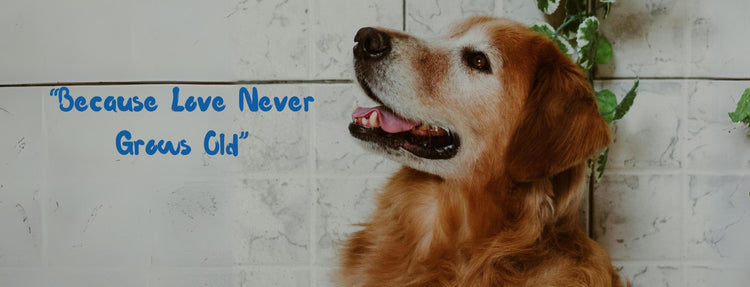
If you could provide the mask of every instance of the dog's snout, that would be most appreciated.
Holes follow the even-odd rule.
[[[357,44],[354,49],[355,56],[361,58],[367,58],[374,59],[383,57],[388,54],[391,48],[391,43],[390,38],[387,33],[378,30],[370,27],[366,27],[360,29],[356,34],[354,40]]]

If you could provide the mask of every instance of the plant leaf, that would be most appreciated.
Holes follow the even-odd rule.
[[[598,39],[598,43],[596,49],[597,49],[596,56],[596,63],[603,65],[608,63],[612,57],[613,53],[612,45],[610,43],[605,37],[599,35]]]
[[[566,38],[570,40],[574,39],[577,29],[580,25],[583,18],[581,17],[587,13],[586,0],[567,0],[565,6],[565,13],[566,15],[575,17],[572,23],[566,26],[561,29],[560,34],[565,36]]]
[[[750,87],[744,91],[744,92],[739,101],[737,107],[735,111],[729,114],[730,119],[734,122],[742,122],[746,124],[750,125]]]
[[[536,0],[538,9],[545,13],[545,14],[550,15],[554,13],[557,9],[559,7],[560,1],[561,0]]]
[[[601,3],[614,3],[617,1],[615,0],[600,0]]]
[[[600,181],[604,174],[605,169],[608,158],[609,147],[608,147],[604,149],[604,150],[597,158],[594,164],[594,169],[596,182]]]
[[[538,23],[530,27],[530,29],[545,36],[549,39],[553,41],[562,52],[569,57],[572,58],[574,54],[573,53],[574,50],[571,44],[566,40],[555,32],[555,30],[550,24],[546,23]]]
[[[594,15],[583,20],[577,31],[576,37],[578,48],[578,63],[584,70],[588,70],[592,68],[596,57],[596,52],[595,47],[597,42],[599,21]]]
[[[629,110],[633,103],[637,95],[637,91],[639,84],[639,80],[636,81],[630,90],[623,99],[618,105],[613,120],[618,120],[622,118]]]
[[[596,92],[596,96],[599,109],[600,113],[607,123],[608,124],[612,122],[615,118],[616,110],[618,106],[616,96],[613,92],[607,89]]]

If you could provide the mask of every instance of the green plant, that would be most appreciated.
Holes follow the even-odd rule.
[[[615,0],[567,0],[564,4],[564,17],[562,23],[556,28],[547,23],[533,25],[531,29],[544,35],[556,43],[560,50],[576,62],[585,72],[590,83],[593,88],[596,65],[608,63],[613,55],[612,44],[599,32],[600,18],[606,19]],[[618,104],[616,94],[606,89],[595,92],[599,107],[600,113],[605,120],[609,124],[620,119],[628,112],[636,97],[640,81],[636,80],[631,89]],[[593,196],[595,185],[603,176],[610,148],[606,148],[596,159],[589,160],[590,173],[588,190],[589,194],[589,212],[593,213]],[[538,8],[547,15],[553,15],[559,8],[562,0],[536,0]],[[750,114],[750,104],[746,109]],[[588,226],[593,226],[591,221]],[[571,43],[575,42],[575,48]],[[589,216],[590,220],[594,216]]]
[[[736,123],[741,122],[748,125],[750,128],[750,87],[744,91],[744,92],[739,101],[735,111],[728,114],[731,120]],[[747,135],[750,136],[750,134]]]

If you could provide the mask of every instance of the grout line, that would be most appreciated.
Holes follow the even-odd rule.
[[[406,6],[406,0],[402,0],[402,31],[406,32],[406,22],[407,14],[406,16],[407,11]]]
[[[307,264],[302,265],[288,264],[251,264],[247,265],[204,266],[155,266],[154,268],[160,271],[171,271],[190,270],[201,271],[224,270],[229,270],[240,271],[251,270],[266,271],[270,270],[281,271],[302,271],[311,269]],[[77,268],[93,268],[90,266],[74,266]],[[102,267],[102,269],[118,268],[120,267]]]
[[[19,87],[34,87],[57,86],[105,86],[128,85],[259,85],[282,84],[349,84],[354,82],[350,79],[325,79],[307,80],[292,79],[288,80],[258,80],[236,81],[111,81],[89,82],[51,82],[29,83],[5,84],[0,84],[0,88]]]
[[[750,170],[712,170],[708,169],[672,168],[667,169],[647,168],[607,168],[607,174],[628,175],[679,175],[683,174],[690,175],[723,176],[750,176]]]
[[[688,126],[689,124],[689,83],[682,83],[682,112],[681,116],[684,123],[681,124],[679,132],[683,138],[680,139],[681,157],[681,168],[683,172],[681,180],[682,195],[680,198],[681,219],[680,238],[680,262],[680,285],[685,287],[687,274],[686,266],[687,256],[687,240],[685,236],[688,225],[687,216],[686,204],[689,199],[690,185],[690,178],[687,166],[688,157],[688,153],[686,149],[686,143],[689,132]],[[685,27],[691,27],[683,30],[684,36],[684,40],[683,44],[686,50],[684,70],[683,75],[692,76],[692,66],[691,64],[693,55],[692,46],[692,26],[689,19],[694,19],[692,14],[693,10],[689,6],[685,9],[689,9]]]
[[[679,76],[675,77],[664,76],[638,77],[618,77],[595,77],[595,81],[620,80],[637,80],[635,79],[644,80],[684,80],[717,81],[750,81],[750,78],[734,77],[692,77],[688,76],[682,77]]]
[[[720,267],[735,266],[741,264],[750,263],[750,261],[746,259],[734,259],[728,260],[720,258],[707,258],[705,259],[695,259],[691,260],[681,259],[613,259],[612,262],[615,265],[673,265],[682,267],[695,266]]]
[[[689,170],[687,167],[688,156],[687,155],[686,144],[688,132],[688,109],[689,105],[688,86],[689,83],[683,83],[681,89],[682,98],[681,105],[682,106],[680,130],[678,132],[681,162],[680,168],[681,172],[680,185],[681,183],[681,196],[679,197],[680,215],[680,270],[680,282],[681,286],[685,285],[686,270],[685,266],[685,262],[687,258],[687,244],[685,235],[688,226],[686,213],[686,203],[689,198]]]
[[[254,80],[232,81],[181,81],[177,80],[173,81],[94,81],[68,82],[47,82],[0,84],[0,88],[29,87],[70,86],[120,86],[143,85],[242,85],[263,85],[286,84],[351,84],[355,82],[351,79],[314,79],[310,80],[296,79],[290,79],[286,80]],[[647,81],[652,80],[656,81],[673,80],[696,81],[750,81],[750,78],[696,77],[596,77],[595,81],[634,80],[638,79],[642,81]]]
[[[48,213],[47,206],[49,202],[49,191],[48,187],[49,169],[49,140],[47,119],[45,110],[47,97],[42,97],[40,111],[41,122],[40,139],[42,143],[41,152],[39,161],[40,183],[39,199],[40,213],[40,227],[41,245],[40,258],[42,274],[42,282],[46,284],[45,280],[46,280],[49,268],[49,261],[48,257],[49,249],[49,240],[47,224]]]
[[[307,191],[309,195],[308,226],[308,274],[309,286],[313,287],[317,287],[317,275],[313,267],[315,263],[317,250],[316,242],[315,238],[316,234],[316,216],[317,212],[315,204],[317,201],[317,193],[314,188],[313,179],[317,159],[315,154],[316,138],[316,128],[317,118],[316,109],[312,109],[308,117],[307,125],[309,130],[308,135],[309,136],[307,149],[308,159],[307,174],[306,178],[307,186]],[[312,78],[314,73],[312,72],[317,70],[315,66],[315,46],[313,37],[316,33],[316,25],[312,22],[315,18],[316,12],[313,0],[308,0],[307,2],[310,13],[308,13],[309,37],[309,45],[308,49],[310,61],[310,65],[308,77]],[[306,88],[308,96],[314,96],[313,88],[310,82]]]
[[[317,169],[317,155],[315,150],[317,139],[316,124],[318,120],[317,113],[314,109],[311,115],[311,121],[309,121],[310,136],[308,148],[308,175],[307,179],[308,183],[308,192],[310,192],[310,205],[308,226],[309,228],[309,277],[313,287],[317,286],[317,271],[314,269],[317,258],[317,216],[318,212],[317,207],[318,196],[317,185],[317,181],[315,176]],[[312,86],[308,86],[309,94],[313,94]]]

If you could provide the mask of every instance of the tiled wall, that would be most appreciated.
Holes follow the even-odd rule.
[[[416,0],[142,1],[49,1],[31,0],[0,3],[0,248],[0,286],[330,286],[328,278],[335,259],[336,244],[373,210],[373,196],[398,165],[362,151],[349,137],[346,127],[354,101],[367,102],[351,80],[351,52],[353,35],[360,26],[378,25],[429,36],[444,30],[447,24],[466,15],[485,14],[509,17],[529,24],[544,19],[531,0],[483,1]],[[730,123],[727,115],[745,88],[750,86],[750,53],[746,52],[749,1],[652,0],[640,1],[619,0],[602,28],[615,47],[615,59],[599,70],[598,88],[609,88],[622,96],[637,76],[643,78],[638,99],[627,117],[613,126],[617,136],[611,152],[608,174],[598,186],[593,227],[598,241],[610,252],[619,270],[637,286],[750,286],[750,140],[744,127]],[[163,106],[153,113],[60,112],[50,87],[39,83],[90,83],[69,88],[75,96],[154,96]],[[115,151],[114,135],[124,128],[141,138],[188,139],[196,151],[187,156],[123,156]],[[264,96],[312,96],[315,100],[308,112],[239,112],[235,104],[239,87],[256,87]],[[229,108],[222,112],[173,113],[167,109],[174,85],[186,96],[223,96]],[[227,133],[249,131],[238,156],[211,156],[201,153],[201,138],[209,129]]]

